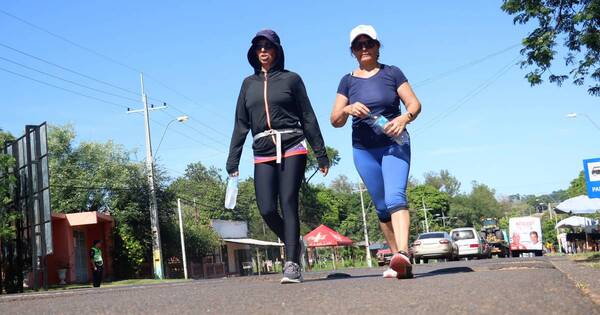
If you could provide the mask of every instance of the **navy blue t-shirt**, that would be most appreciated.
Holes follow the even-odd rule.
[[[382,115],[390,120],[400,115],[400,99],[398,95],[397,90],[402,84],[408,81],[402,72],[398,67],[381,64],[380,70],[376,74],[369,78],[360,78],[347,74],[342,78],[338,87],[337,93],[346,96],[351,104],[356,102],[360,102],[367,106],[373,115]],[[376,133],[372,126],[368,125],[368,118],[361,119],[353,116],[352,123],[352,139],[353,147],[361,149],[388,146],[394,143],[387,135]]]

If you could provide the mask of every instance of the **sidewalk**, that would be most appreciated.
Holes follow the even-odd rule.
[[[598,305],[600,305],[600,268],[593,268],[588,264],[600,262],[600,257],[596,258],[592,257],[587,260],[581,260],[575,261],[572,256],[553,256],[555,257],[548,257],[553,265],[570,279],[580,291]]]
[[[23,293],[11,294],[4,294],[0,295],[0,303],[12,301],[23,300],[46,298],[57,296],[68,296],[95,293],[102,291],[113,291],[145,288],[169,286],[175,286],[188,283],[195,280],[175,279],[166,279],[162,280],[146,279],[128,279],[130,280],[125,280],[103,283],[100,288],[95,288],[90,284],[75,284],[53,287],[46,291],[44,290],[37,291],[29,290]]]

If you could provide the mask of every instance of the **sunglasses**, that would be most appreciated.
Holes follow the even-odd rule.
[[[274,47],[276,46],[272,43],[268,41],[263,41],[265,42],[259,42],[253,45],[254,50],[257,51],[264,49],[267,50],[276,48]]]
[[[351,46],[352,50],[357,51],[363,49],[363,48],[368,49],[374,48],[377,44],[377,41],[372,39],[367,39],[369,40],[361,41],[354,41]]]

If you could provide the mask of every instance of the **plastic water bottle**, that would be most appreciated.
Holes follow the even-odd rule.
[[[225,205],[224,205],[226,209],[234,209],[236,205],[238,190],[238,176],[229,176],[227,181],[227,185],[225,197]]]
[[[385,134],[384,126],[390,121],[382,115],[375,115],[369,114],[369,118],[372,126],[378,134]],[[410,141],[408,133],[405,128],[398,136],[394,137],[389,137],[397,143],[401,145],[408,143]]]

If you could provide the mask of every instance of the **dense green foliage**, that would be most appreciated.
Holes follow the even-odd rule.
[[[588,91],[591,95],[600,96],[600,0],[504,0],[501,8],[510,15],[514,15],[514,24],[526,24],[531,21],[537,22],[537,26],[523,40],[524,48],[520,51],[526,58],[521,63],[522,67],[531,67],[535,68],[525,76],[532,85],[543,83],[543,75],[547,72],[551,73],[548,77],[549,81],[560,85],[566,80],[570,78],[575,85],[582,85],[587,81],[596,81],[588,86]],[[569,74],[561,74],[562,70],[549,71],[556,56],[564,51],[564,62]],[[562,49],[557,47],[559,42],[562,42]]]

